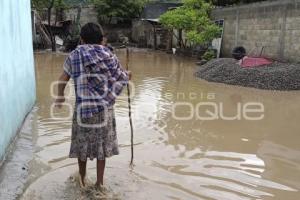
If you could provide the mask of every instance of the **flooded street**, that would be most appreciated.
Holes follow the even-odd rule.
[[[117,127],[121,154],[108,160],[105,181],[110,193],[108,199],[191,200],[197,199],[240,200],[260,199],[271,200],[299,200],[300,180],[300,92],[274,92],[209,83],[198,79],[194,76],[195,68],[194,60],[176,57],[162,53],[131,49],[130,66],[133,76],[134,87],[132,101],[134,117],[135,145],[135,169],[129,169],[130,153],[130,132],[126,94],[117,101],[116,108]],[[93,199],[87,193],[81,194],[72,178],[77,170],[77,161],[68,157],[71,133],[71,112],[67,106],[60,110],[53,109],[53,114],[64,119],[55,119],[51,114],[52,99],[51,94],[51,83],[56,80],[62,71],[62,67],[66,54],[37,53],[35,54],[37,85],[37,103],[30,117],[30,125],[32,132],[34,157],[29,166],[29,181],[26,185],[26,190],[20,199],[28,200],[41,199]],[[200,102],[209,102],[224,108],[218,110],[218,115],[235,116],[239,112],[239,108],[249,102],[260,102],[264,108],[264,118],[260,120],[247,120],[244,116],[234,120],[225,120],[223,116],[212,120],[204,120],[202,116],[209,116],[203,106],[199,107]],[[92,184],[96,180],[96,162],[88,162],[88,176]],[[125,60],[125,52],[120,50],[117,54],[123,64]],[[67,102],[74,102],[74,95],[71,91]]]

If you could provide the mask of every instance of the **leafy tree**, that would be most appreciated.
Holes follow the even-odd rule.
[[[203,44],[210,41],[218,35],[221,29],[211,21],[209,17],[209,14],[212,8],[211,4],[206,2],[203,0],[183,0],[183,6],[177,8],[169,11],[164,14],[160,17],[160,22],[166,27],[171,29],[175,29],[179,30],[179,33],[183,31],[186,33],[187,39],[184,43],[181,34],[178,36],[180,47],[186,47],[186,43],[189,41],[192,44]]]
[[[64,0],[32,0],[32,6],[38,10],[36,11],[40,11],[40,12],[46,9],[47,11],[47,19],[49,27],[50,27],[51,23],[51,17],[53,8],[57,9],[55,10],[60,10],[65,8],[66,6]],[[52,51],[56,51],[56,47],[55,38],[50,28],[49,31],[51,43]]]
[[[148,1],[146,0],[93,0],[93,4],[94,4],[98,13],[98,17],[100,22],[102,23],[106,23],[110,24],[113,17],[114,18],[118,18],[121,20],[125,20],[129,19],[138,18],[140,15],[144,6],[144,4]]]
[[[51,9],[49,10],[56,9],[63,9],[67,8],[67,4],[66,4],[65,0],[32,0],[32,7],[33,7],[39,11],[42,11],[46,9],[48,10]]]

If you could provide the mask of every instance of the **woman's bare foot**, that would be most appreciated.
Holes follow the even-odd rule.
[[[86,184],[85,183],[85,178],[83,177],[81,177],[80,173],[78,177],[79,183],[79,185],[81,189],[85,188]]]
[[[96,190],[98,190],[103,193],[106,193],[107,191],[107,190],[102,184],[96,183],[95,186]]]

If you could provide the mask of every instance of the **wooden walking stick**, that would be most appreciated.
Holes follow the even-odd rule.
[[[129,118],[131,134],[131,159],[130,166],[133,167],[134,155],[134,135],[133,124],[132,117],[131,104],[131,100],[130,87],[128,83],[127,86],[128,102]],[[129,68],[129,49],[130,48],[126,47],[126,69],[128,72]]]

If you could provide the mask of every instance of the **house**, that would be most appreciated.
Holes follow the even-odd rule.
[[[154,2],[152,3],[148,3],[145,7],[142,13],[141,18],[133,22],[132,34],[132,38],[138,43],[140,47],[146,47],[155,49],[159,49],[170,50],[172,47],[172,32],[171,32],[160,25],[159,20],[161,15],[172,9],[175,9],[183,4],[179,2]]]

